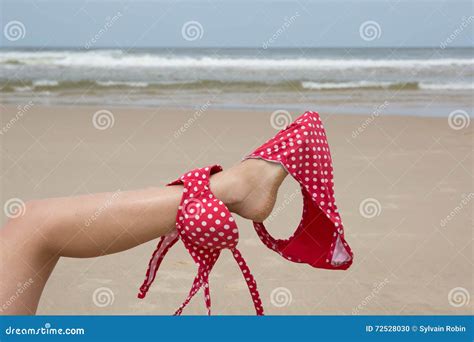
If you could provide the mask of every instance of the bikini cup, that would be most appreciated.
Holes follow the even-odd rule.
[[[240,268],[249,289],[257,315],[263,315],[263,309],[256,283],[246,263],[237,247],[238,239],[238,230],[234,219],[224,203],[215,197],[210,188],[209,181],[212,174],[223,171],[219,164],[208,167],[200,168],[190,171],[168,185],[183,185],[183,194],[176,218],[176,230],[161,238],[149,264],[145,279],[140,289],[139,298],[144,298],[156,275],[158,269],[164,257],[171,247],[180,239],[198,266],[198,271],[188,296],[175,313],[175,315],[180,315],[185,307],[200,288],[204,286],[204,296],[208,314],[211,315],[211,302],[209,284],[209,275],[220,254],[223,249],[229,249]]]
[[[353,261],[353,254],[344,237],[343,225],[334,198],[332,161],[324,127],[318,114],[314,112],[305,112],[291,124],[244,159],[257,158],[281,164],[292,177],[299,183],[303,197],[303,211],[302,218],[294,234],[289,239],[276,239],[271,236],[262,222],[253,222],[258,235],[265,245],[290,261],[301,263],[306,263],[314,267],[326,269],[348,269]]]

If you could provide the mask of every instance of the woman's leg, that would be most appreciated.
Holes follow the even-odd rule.
[[[57,198],[34,201],[27,203],[24,215],[9,221],[0,233],[2,243],[0,264],[1,268],[0,301],[7,304],[10,298],[18,290],[18,284],[32,283],[11,305],[4,308],[4,313],[13,314],[31,314],[35,312],[43,288],[60,256],[73,257],[92,257],[122,251],[164,234],[173,228],[173,216],[176,212],[180,195],[179,187],[110,193],[104,193],[65,198]]]
[[[0,312],[6,314],[34,314],[42,291],[54,267],[61,256],[82,258],[99,256],[123,251],[166,234],[174,228],[176,215],[183,187],[173,186],[164,188],[153,188],[135,191],[111,192],[64,198],[57,198],[34,201],[27,203],[24,215],[9,221],[0,231],[1,250],[0,261],[2,281],[0,285]],[[259,160],[248,160],[211,177],[211,187],[216,196],[226,204],[230,210],[250,219],[261,221],[270,214],[274,204],[278,188],[287,174],[281,167]],[[9,299],[18,291],[18,284],[29,282],[29,287],[13,301]]]

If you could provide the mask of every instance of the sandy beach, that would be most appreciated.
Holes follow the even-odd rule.
[[[473,304],[455,305],[459,287],[473,294],[472,236],[473,142],[473,125],[460,130],[451,129],[447,119],[409,116],[381,116],[370,119],[366,116],[320,113],[326,128],[334,162],[336,196],[346,231],[346,237],[356,255],[353,266],[348,271],[329,271],[289,262],[263,246],[249,221],[237,217],[241,237],[239,246],[256,278],[267,315],[341,314],[379,315],[392,314],[472,314]],[[30,199],[142,188],[164,184],[191,168],[219,163],[226,169],[277,132],[270,122],[271,111],[221,110],[212,107],[199,109],[80,106],[31,106],[14,123],[19,109],[12,104],[1,108],[2,130],[0,138],[2,179],[1,184],[2,203],[11,198]],[[167,256],[146,299],[138,300],[136,294],[157,241],[151,241],[126,252],[93,259],[61,259],[47,284],[37,314],[104,314],[170,315],[186,297],[196,270],[194,263],[180,242]],[[244,281],[234,260],[226,251],[217,263],[210,279],[214,314],[253,314],[253,307]],[[288,177],[280,190],[277,204],[267,226],[278,237],[288,237],[294,230],[301,216],[301,198],[296,182]],[[199,294],[186,310],[184,314],[206,314]],[[93,114],[106,109],[109,121],[102,127],[93,121]],[[7,220],[2,211],[2,224]],[[299,113],[291,113],[294,120]]]

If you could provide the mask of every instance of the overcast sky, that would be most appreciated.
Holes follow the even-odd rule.
[[[455,37],[448,46],[473,46],[473,33],[474,23],[473,0],[455,0],[398,0],[344,1],[340,0],[286,1],[231,0],[215,1],[164,1],[150,0],[146,1],[76,0],[1,0],[1,46],[16,47],[26,46],[43,47],[83,47],[88,44],[94,47],[219,47],[260,47],[266,43],[273,47],[329,47],[368,46],[372,47],[387,46],[395,47],[438,46],[455,33]],[[19,21],[25,28],[21,39],[6,39],[6,32],[12,21]],[[197,22],[198,37],[183,37],[183,25],[189,21]],[[375,38],[371,37],[369,31],[361,35],[361,25],[369,20],[376,33]]]

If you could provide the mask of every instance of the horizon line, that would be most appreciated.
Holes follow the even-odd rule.
[[[118,50],[153,49],[256,49],[267,50],[290,49],[443,49],[441,50],[459,48],[474,48],[474,45],[471,46],[467,45],[451,46],[443,48],[439,46],[409,46],[405,47],[395,46],[339,46],[301,46],[295,47],[293,46],[269,47],[265,49],[259,46],[195,46],[191,47],[183,46],[147,46],[133,47],[101,46],[86,48],[83,46],[61,46],[45,46],[41,47],[37,46],[0,46],[0,49],[36,49],[40,50],[51,49],[72,49],[85,50],[114,49]]]

